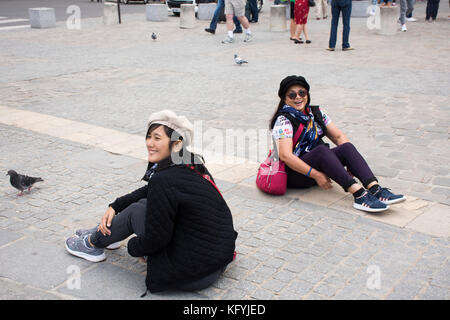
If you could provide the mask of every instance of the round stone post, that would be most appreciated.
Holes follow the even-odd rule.
[[[146,20],[149,21],[167,21],[168,19],[168,8],[166,4],[158,4],[154,3],[156,4],[146,4]]]
[[[211,20],[213,16],[215,10],[217,6],[217,4],[215,3],[199,3],[198,6],[197,18],[200,20]]]
[[[384,35],[395,35],[397,32],[397,22],[399,15],[399,6],[394,6],[396,7],[380,7],[380,28],[378,32],[379,34]]]
[[[283,32],[287,30],[286,23],[286,6],[284,5],[271,5],[270,10],[270,31],[275,32]]]
[[[46,28],[55,27],[56,25],[55,12],[54,8],[39,7],[41,8],[28,8],[30,24],[31,28]]]
[[[117,3],[113,3],[105,1],[103,7],[103,24],[108,25],[117,24],[119,23],[118,16],[118,12]]]
[[[181,4],[180,9],[180,28],[194,28],[195,26],[195,5],[193,4]]]

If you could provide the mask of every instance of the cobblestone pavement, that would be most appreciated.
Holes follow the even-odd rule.
[[[447,20],[448,8],[441,8],[437,24],[423,22],[424,3],[417,3],[416,12],[419,22],[408,24],[408,32],[384,38],[365,26],[365,19],[352,19],[351,44],[357,49],[351,52],[326,52],[329,21],[317,21],[310,15],[310,31],[313,42],[310,46],[289,44],[287,33],[270,33],[267,3],[259,24],[251,24],[256,38],[250,45],[238,42],[228,47],[220,44],[226,30],[220,24],[215,37],[204,32],[207,22],[199,20],[193,30],[178,29],[178,18],[172,17],[165,23],[146,22],[143,15],[126,15],[121,26],[103,27],[100,19],[82,19],[82,30],[66,30],[63,24],[48,30],[19,30],[0,33],[0,72],[0,105],[143,136],[148,115],[162,108],[171,108],[195,121],[202,120],[204,128],[266,129],[276,103],[278,83],[286,74],[304,74],[312,87],[313,102],[322,105],[358,147],[385,184],[408,195],[407,205],[434,211],[436,225],[448,223],[449,186],[448,143],[449,98],[448,91],[449,68],[447,63],[449,24]],[[440,235],[392,222],[385,216],[369,217],[351,212],[333,198],[338,191],[326,195],[317,190],[288,192],[284,197],[270,197],[255,189],[253,176],[235,169],[216,174],[219,186],[232,211],[238,236],[237,257],[218,282],[208,289],[193,293],[171,292],[149,295],[144,299],[450,299],[450,247],[448,232]],[[45,181],[20,198],[5,178],[0,187],[0,299],[137,299],[144,290],[145,267],[127,254],[125,240],[120,249],[107,252],[106,262],[93,264],[65,253],[64,240],[78,228],[93,226],[115,198],[139,187],[146,164],[142,159],[52,135],[45,135],[28,128],[3,123],[0,118],[0,172],[13,168],[30,175],[42,176]],[[251,62],[242,68],[234,65],[232,59],[235,52]],[[73,270],[81,272],[81,287],[73,288]],[[156,43],[149,39],[151,32],[159,33]],[[258,151],[264,155],[268,150],[261,144]],[[250,143],[259,143],[255,137],[249,137]]]

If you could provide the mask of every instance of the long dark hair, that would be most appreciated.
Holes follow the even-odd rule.
[[[272,117],[270,122],[269,129],[272,130],[276,121],[276,120],[278,116],[279,111],[282,109],[285,104],[284,100],[282,99],[281,99],[275,112]]]
[[[156,123],[150,126],[148,130],[146,135],[146,139],[155,130],[162,125],[166,134],[171,140],[169,143],[169,149],[171,152],[171,162],[178,164],[193,166],[195,170],[202,174],[207,174],[211,176],[204,164],[204,158],[201,156],[191,152],[184,147],[183,142],[183,138],[178,132],[171,128],[165,125]],[[177,141],[182,141],[182,146],[181,150],[177,153],[173,152],[173,147]]]

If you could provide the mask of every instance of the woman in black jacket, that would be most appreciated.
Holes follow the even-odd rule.
[[[138,235],[128,240],[128,253],[135,257],[147,257],[147,269],[146,286],[151,293],[172,289],[178,289],[190,291],[206,288],[218,279],[225,268],[234,258],[236,233],[234,229],[231,212],[216,186],[211,176],[198,156],[184,149],[190,142],[192,134],[192,125],[186,118],[177,116],[172,111],[161,111],[150,116],[146,138],[149,162],[146,174],[143,179],[148,181],[147,185],[117,199],[110,204],[98,227],[87,230],[78,230],[77,235],[66,240],[66,249],[72,254],[96,262],[105,260],[104,248],[124,239],[133,234]]]

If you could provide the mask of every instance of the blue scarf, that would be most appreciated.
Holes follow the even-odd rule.
[[[297,143],[294,147],[294,154],[299,157],[306,153],[310,152],[319,142],[319,137],[316,123],[315,123],[313,115],[308,105],[305,109],[309,114],[305,114],[286,104],[281,110],[283,113],[287,113],[304,125],[303,131],[300,136]]]

